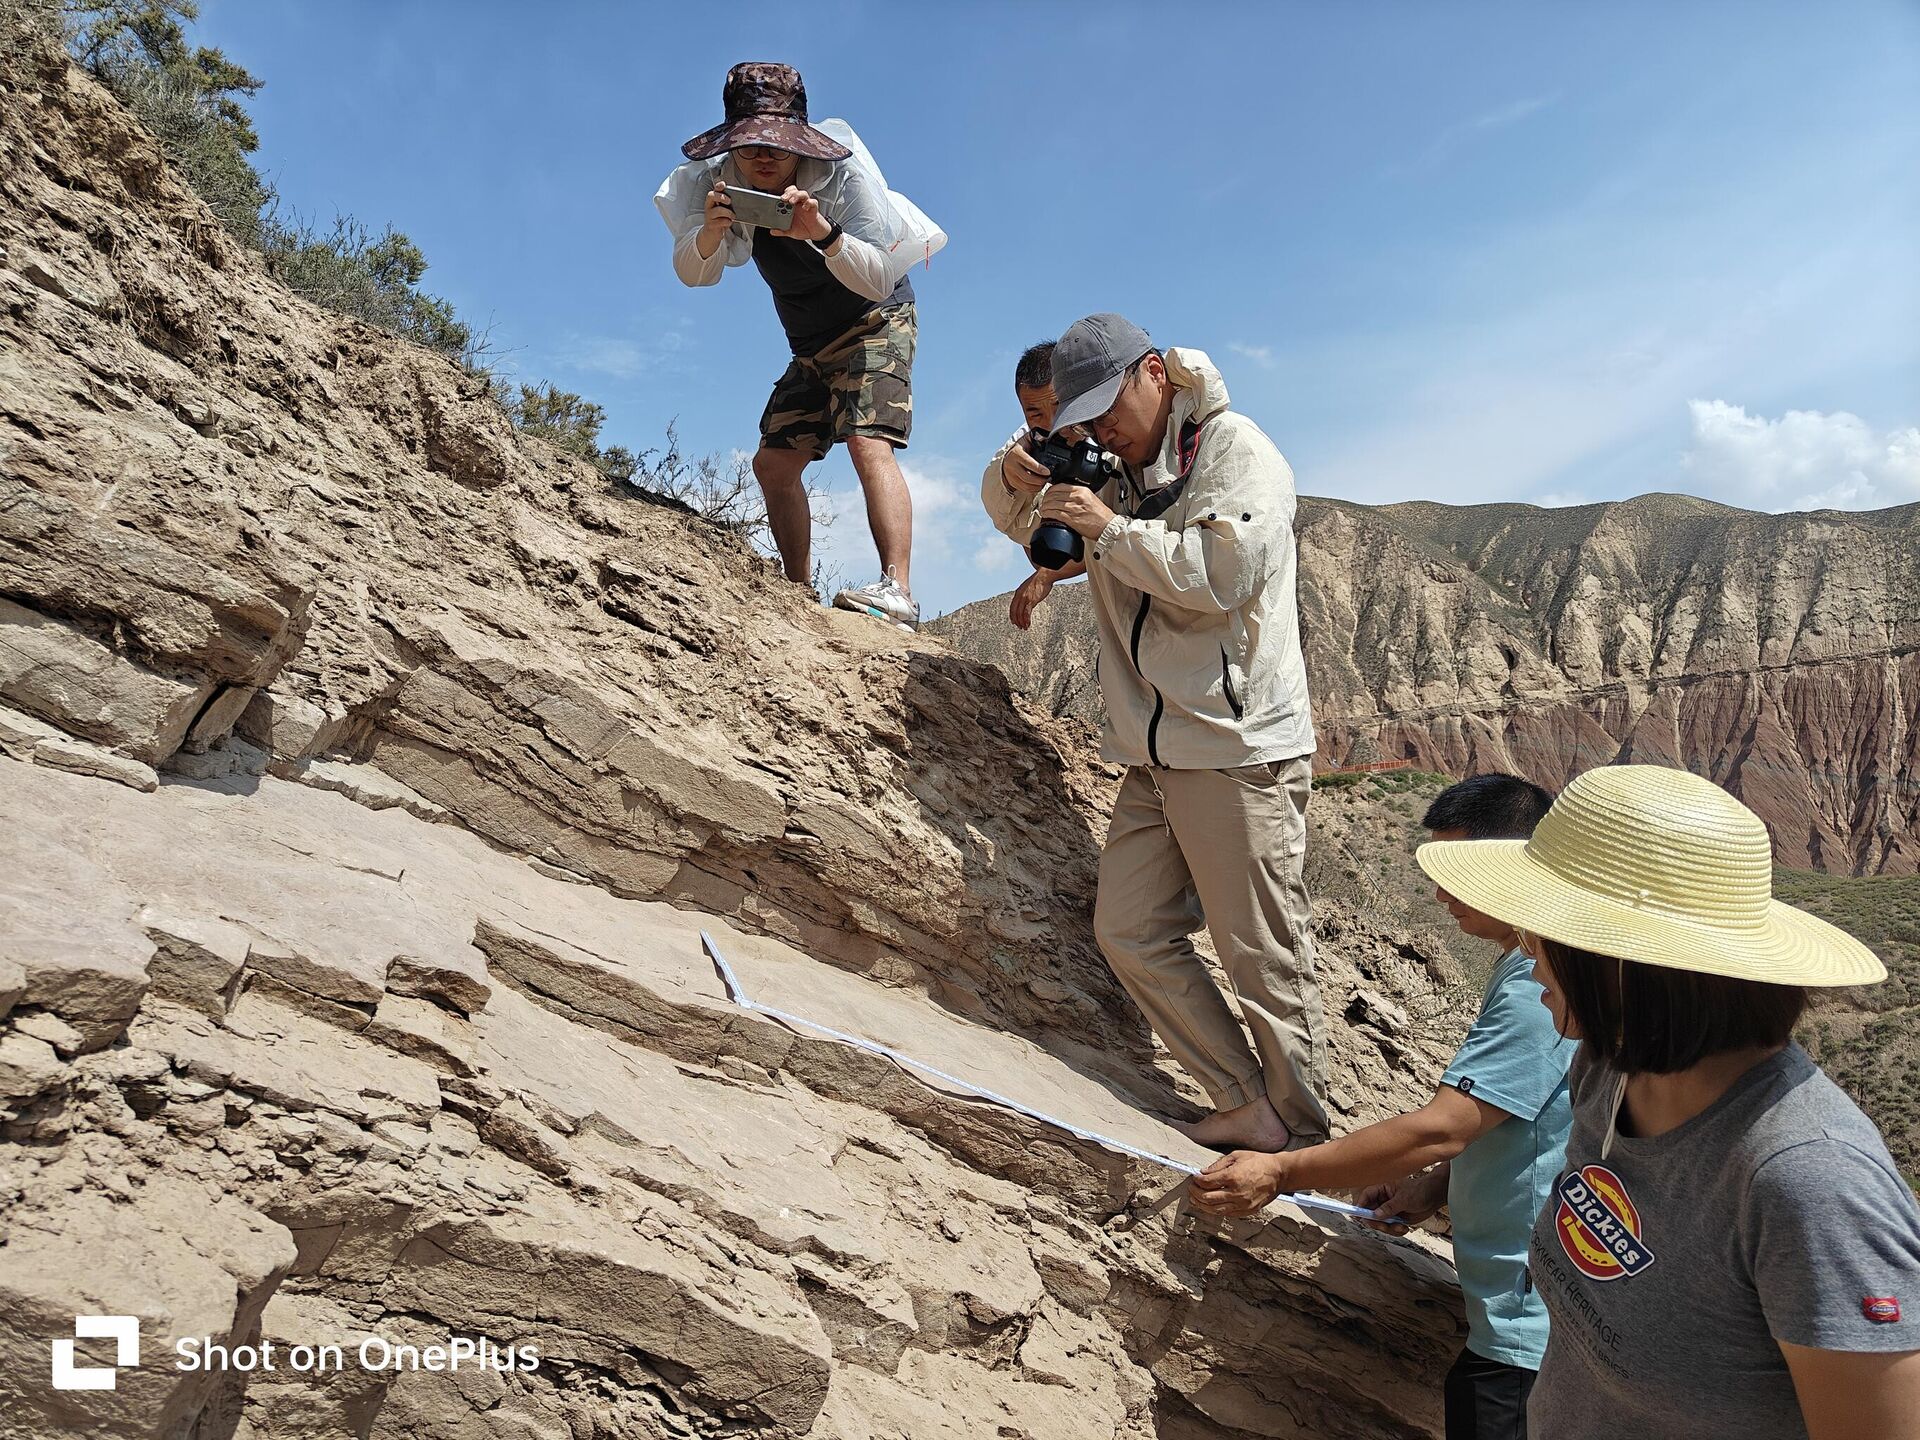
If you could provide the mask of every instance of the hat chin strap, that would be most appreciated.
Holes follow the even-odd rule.
[[[1612,1101],[1609,1108],[1609,1122],[1600,1153],[1600,1158],[1604,1161],[1609,1157],[1611,1149],[1618,1135],[1619,1114],[1625,1099],[1628,1076],[1622,1074],[1617,1078]]]
[[[1601,1149],[1601,1160],[1606,1160],[1618,1135],[1619,1114],[1624,1104],[1629,1076],[1622,1072],[1618,1077],[1609,1111],[1608,1125]],[[1624,990],[1625,958],[1618,958],[1618,987],[1620,1010],[1620,1022],[1616,1042],[1616,1053],[1624,1047],[1625,1011]]]

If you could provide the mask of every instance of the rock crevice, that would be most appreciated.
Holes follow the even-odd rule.
[[[823,611],[726,533],[608,488],[589,467],[514,433],[469,374],[381,333],[315,310],[278,289],[163,166],[158,147],[102,89],[51,55],[0,75],[0,1040],[0,1414],[34,1436],[846,1437],[1432,1436],[1440,1375],[1461,1334],[1449,1267],[1433,1251],[1281,1209],[1260,1223],[1199,1229],[1155,1206],[1175,1177],[731,1006],[698,945],[709,927],[757,994],[1154,1152],[1198,1158],[1164,1122],[1194,1103],[1105,969],[1089,930],[1099,831],[1114,776],[1090,757],[1084,727],[1035,714],[994,670],[855,616]],[[186,1373],[166,1363],[177,1341],[431,1348],[457,1334],[538,1365]],[[1434,1082],[1442,1052],[1369,1001],[1368,1020],[1331,1037],[1344,1115],[1364,1120]],[[1322,956],[1330,1012],[1344,1015],[1360,991],[1430,994],[1435,981],[1388,936],[1335,906]],[[138,1316],[144,1361],[101,1393],[47,1389],[46,1355],[79,1313]]]

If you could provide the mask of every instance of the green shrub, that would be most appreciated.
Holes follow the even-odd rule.
[[[376,238],[361,223],[349,217],[337,217],[330,232],[322,234],[303,224],[283,224],[271,210],[260,216],[256,242],[265,258],[269,273],[292,290],[318,305],[372,324],[457,360],[470,363],[476,358],[473,331],[456,318],[451,304],[419,288],[427,263],[420,249],[405,235],[389,227]]]
[[[61,15],[71,57],[108,87],[160,141],[170,164],[236,236],[262,253],[270,273],[297,293],[323,306],[365,321],[473,366],[482,347],[449,303],[419,288],[427,263],[417,245],[389,227],[376,237],[352,217],[339,217],[327,234],[278,217],[277,196],[249,159],[260,142],[244,104],[264,83],[215,48],[189,46],[183,27],[199,18],[195,0],[65,0]],[[47,13],[35,0],[3,0],[17,12]]]
[[[261,208],[271,199],[271,190],[247,158],[258,148],[258,136],[242,103],[260,90],[262,82],[214,48],[188,46],[182,24],[198,18],[193,0],[69,0],[65,8],[70,54],[109,88],[163,144],[170,162],[237,236],[252,244],[258,240]]]
[[[596,442],[605,418],[604,408],[572,392],[563,391],[549,382],[513,385],[496,377],[493,394],[516,427],[529,434],[537,436],[582,459],[598,463],[603,453]]]
[[[1312,781],[1312,788],[1329,790],[1349,788],[1366,782],[1371,777],[1365,772],[1352,771],[1348,772],[1334,772],[1315,776]]]

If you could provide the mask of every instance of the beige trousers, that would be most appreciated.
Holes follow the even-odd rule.
[[[1227,770],[1129,769],[1117,797],[1100,863],[1095,934],[1112,969],[1171,1053],[1222,1110],[1246,1104],[1264,1092],[1295,1137],[1326,1138],[1327,1053],[1321,995],[1314,970],[1310,904],[1303,876],[1311,766],[1308,756]],[[1204,919],[1245,1018],[1244,1032],[1189,939]]]

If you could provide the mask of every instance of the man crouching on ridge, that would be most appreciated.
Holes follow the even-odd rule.
[[[911,495],[893,452],[907,444],[912,422],[911,371],[917,334],[914,290],[898,256],[899,220],[880,177],[858,162],[849,146],[809,123],[805,88],[797,70],[782,64],[753,62],[733,66],[723,88],[725,120],[681,147],[689,161],[664,183],[656,201],[675,236],[673,270],[689,286],[715,285],[728,267],[753,263],[768,285],[794,357],[764,407],[752,468],[765,497],[770,526],[788,580],[810,583],[812,515],[802,479],[807,466],[844,441],[863,490],[881,568],[879,580],[839,591],[833,603],[917,630],[920,612],[909,587],[912,517]],[[787,205],[784,221],[756,210],[747,224],[747,201],[765,207],[755,195],[729,196],[730,188],[757,192]]]
[[[1294,483],[1289,465],[1255,423],[1230,409],[1225,382],[1202,351],[1154,348],[1148,334],[1116,314],[1098,314],[1076,323],[1054,345],[1051,367],[1055,434],[1084,426],[1120,463],[1101,485],[1048,484],[1050,472],[1028,452],[1033,436],[1008,442],[982,490],[1000,530],[1024,544],[1045,521],[1058,521],[1079,536],[1100,627],[1099,673],[1106,714],[1102,756],[1127,765],[1101,859],[1094,930],[1112,969],[1176,1059],[1209,1092],[1216,1112],[1182,1129],[1204,1146],[1277,1151],[1326,1139],[1326,1047],[1303,870],[1314,739],[1295,600]],[[1189,940],[1203,916],[1239,1002],[1252,1045]],[[1055,580],[1081,572],[1078,563],[1054,567]],[[1036,605],[1051,588],[1036,574]]]

